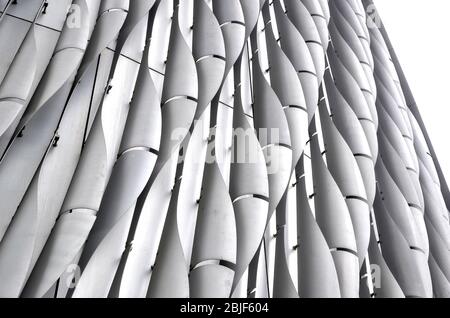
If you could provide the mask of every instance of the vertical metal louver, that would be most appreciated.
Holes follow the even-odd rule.
[[[373,2],[369,0],[0,0],[0,297],[61,298],[91,297],[262,298],[450,297],[450,235],[448,187],[413,96],[382,23],[372,20]]]

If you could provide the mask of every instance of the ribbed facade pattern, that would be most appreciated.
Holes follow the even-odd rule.
[[[0,0],[0,297],[181,297],[291,298],[304,297],[396,297],[450,297],[450,193],[415,102],[392,46],[371,0]]]

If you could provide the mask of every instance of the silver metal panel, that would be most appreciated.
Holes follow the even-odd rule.
[[[415,297],[450,297],[450,220],[448,187],[417,106],[384,26],[372,26],[373,0],[181,0],[0,0],[0,297],[185,297],[281,297],[392,298]]]

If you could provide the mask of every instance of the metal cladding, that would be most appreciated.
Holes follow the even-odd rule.
[[[265,298],[450,297],[450,227],[448,187],[414,99],[385,30],[371,0],[0,0],[0,297],[100,297]]]

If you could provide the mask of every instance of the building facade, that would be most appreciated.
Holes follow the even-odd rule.
[[[448,187],[413,96],[372,0],[0,0],[0,297],[107,297],[196,298],[209,297],[262,298],[333,297],[357,298],[450,297],[450,197]]]

